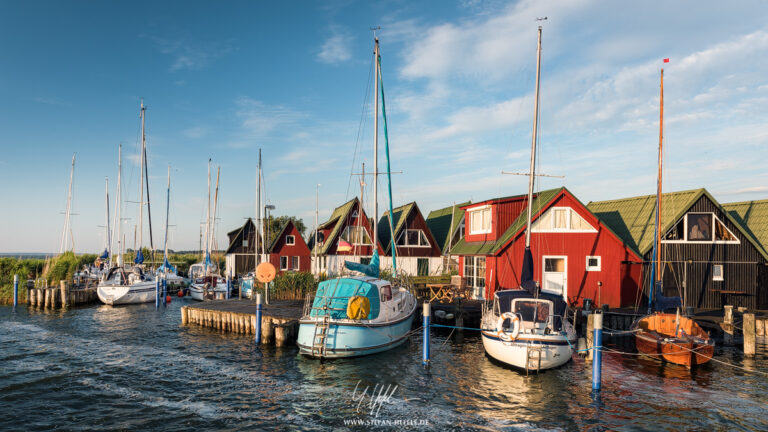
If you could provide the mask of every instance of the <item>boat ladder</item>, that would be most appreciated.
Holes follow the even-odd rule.
[[[322,321],[316,321],[312,349],[312,357],[324,357],[326,353],[328,331],[330,323],[330,317],[327,310],[326,314],[322,317]]]
[[[527,376],[530,370],[535,370],[537,374],[539,373],[541,364],[542,350],[542,346],[536,346],[528,344],[526,351],[526,374]]]

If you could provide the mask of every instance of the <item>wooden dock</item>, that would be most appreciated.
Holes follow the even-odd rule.
[[[202,302],[198,304],[183,306],[181,310],[181,317],[182,325],[195,325],[209,328],[223,332],[242,334],[254,334],[256,327],[256,304],[252,300],[240,299],[231,299]],[[261,339],[263,343],[273,343],[277,346],[283,346],[295,341],[298,333],[299,321],[303,311],[304,301],[284,300],[274,300],[267,304],[262,305]]]

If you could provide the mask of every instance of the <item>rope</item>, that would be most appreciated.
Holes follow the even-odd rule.
[[[490,331],[494,332],[497,330],[493,329],[483,329],[479,328],[463,327],[446,325],[434,324],[430,323],[430,326],[433,327],[449,328],[454,329],[473,330],[476,331]]]

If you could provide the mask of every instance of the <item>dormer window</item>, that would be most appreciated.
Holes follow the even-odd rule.
[[[570,207],[553,207],[540,216],[532,225],[531,232],[596,232],[596,230],[580,215]]]
[[[287,235],[286,238],[286,245],[295,245],[295,237],[292,235]]]
[[[370,237],[364,227],[360,226],[347,226],[342,234],[341,238],[351,244],[356,245],[371,245],[372,243]]]
[[[491,206],[485,206],[478,208],[469,210],[468,213],[470,220],[470,230],[469,234],[486,234],[491,232]]]
[[[738,239],[724,224],[714,213],[688,213],[683,217],[664,235],[663,240],[667,242],[718,243],[739,243]]]
[[[429,247],[430,245],[425,234],[423,230],[417,229],[403,229],[397,239],[396,246],[417,247]]]

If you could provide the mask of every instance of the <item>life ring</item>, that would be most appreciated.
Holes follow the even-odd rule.
[[[520,320],[518,316],[510,312],[504,312],[498,320],[496,326],[498,330],[496,335],[503,341],[509,342],[516,340],[519,334],[520,330]],[[505,332],[503,329],[504,320],[510,319],[513,326],[512,332]]]
[[[99,268],[101,264],[101,260],[100,258],[96,258],[95,262],[94,263],[95,267]]]

